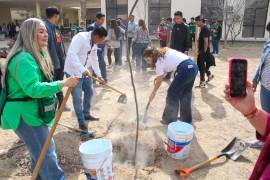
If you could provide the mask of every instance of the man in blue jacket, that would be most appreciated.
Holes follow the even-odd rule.
[[[64,76],[64,71],[65,57],[66,55],[62,38],[60,30],[57,27],[59,20],[60,11],[55,7],[49,7],[47,8],[46,9],[46,13],[47,19],[45,20],[45,24],[48,34],[48,50],[54,66],[54,80],[63,80]],[[61,92],[56,94],[58,99],[58,104],[59,108],[63,100],[63,92]]]
[[[105,82],[107,82],[107,78],[106,65],[104,58],[105,43],[101,43],[103,44],[98,44],[98,50],[97,55],[98,53],[98,59],[101,72],[102,76],[102,78],[103,78]],[[104,24],[105,18],[105,14],[104,14],[100,12],[96,14],[96,18],[95,22],[89,25],[88,30],[88,31],[92,31],[100,27]]]

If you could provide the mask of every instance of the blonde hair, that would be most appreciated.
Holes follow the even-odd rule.
[[[15,54],[21,51],[29,52],[34,58],[36,62],[46,78],[48,79],[52,79],[53,75],[53,65],[47,49],[46,47],[41,49],[38,45],[37,39],[38,29],[40,25],[43,21],[37,18],[29,18],[22,23],[20,29],[17,39],[14,45],[8,55],[5,63],[3,66],[3,70],[4,76],[6,75],[8,62],[10,61]]]
[[[169,48],[167,47],[159,48],[155,48],[149,47],[151,48],[146,48],[144,51],[144,57],[151,57],[149,56],[153,57],[155,62],[156,62],[158,58],[164,58],[164,57],[167,52]]]

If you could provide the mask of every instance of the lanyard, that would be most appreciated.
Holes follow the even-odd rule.
[[[88,50],[86,60],[84,66],[85,67],[86,66],[88,59],[88,57],[91,53],[93,46],[94,46],[92,42],[90,40],[90,45],[91,47],[89,51]]]

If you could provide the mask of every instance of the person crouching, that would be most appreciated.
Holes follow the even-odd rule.
[[[161,123],[164,124],[168,124],[177,120],[178,113],[180,107],[180,116],[181,120],[188,123],[192,123],[192,112],[191,108],[192,94],[192,90],[196,76],[198,72],[198,67],[194,61],[190,59],[187,55],[178,51],[166,47],[164,48],[147,48],[144,52],[144,56],[149,65],[155,69],[157,76],[155,80],[155,85],[153,90],[149,98],[149,102],[152,102],[162,82],[165,75],[169,72],[175,71],[175,76],[169,88],[167,93],[165,110],[164,110]]]

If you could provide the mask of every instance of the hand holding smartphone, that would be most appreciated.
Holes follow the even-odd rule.
[[[229,93],[231,97],[242,97],[246,95],[246,90],[247,74],[248,64],[247,59],[243,58],[239,58],[235,57],[237,58],[231,58],[228,60],[229,64],[229,85],[230,89]]]

